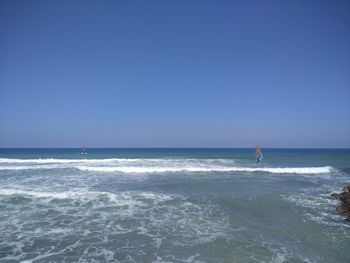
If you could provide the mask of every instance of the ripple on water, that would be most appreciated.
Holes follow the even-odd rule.
[[[42,192],[25,189],[1,189],[0,197],[5,204],[1,217],[0,230],[3,236],[0,246],[0,256],[6,260],[34,260],[38,261],[63,260],[101,260],[138,261],[150,254],[151,261],[159,261],[164,255],[157,254],[162,246],[171,248],[175,251],[187,246],[207,243],[219,238],[225,237],[229,226],[227,218],[216,206],[206,203],[197,204],[183,197],[145,192],[125,192],[115,193],[90,191],[86,189],[79,189],[63,192]],[[185,259],[189,262],[195,262],[196,256],[183,256],[179,253],[178,257]],[[17,199],[23,199],[20,203]]]

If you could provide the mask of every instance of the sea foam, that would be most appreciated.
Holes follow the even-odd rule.
[[[246,173],[263,172],[277,174],[320,174],[329,173],[335,169],[330,166],[310,167],[274,167],[258,166],[254,167],[241,165],[238,166],[234,160],[228,159],[138,159],[140,158],[132,159],[115,158],[105,159],[16,159],[0,158],[0,171],[17,170],[59,169],[77,169],[81,171],[104,173],[102,172],[141,173],[156,173],[179,172],[248,172]]]
[[[177,172],[262,172],[275,173],[279,174],[284,173],[291,174],[289,173],[302,174],[311,174],[328,173],[332,171],[332,167],[328,166],[320,167],[302,167],[272,168],[264,168],[236,167],[180,167],[97,167],[79,166],[75,168],[83,171],[106,172],[112,172],[135,173],[154,173]]]

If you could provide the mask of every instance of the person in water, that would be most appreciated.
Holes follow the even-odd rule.
[[[83,146],[81,149],[81,154],[87,154],[85,147]]]
[[[256,163],[261,163],[261,162],[263,158],[262,152],[260,146],[256,145],[258,146],[255,146],[255,151]]]

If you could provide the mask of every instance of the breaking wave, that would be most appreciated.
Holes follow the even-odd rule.
[[[335,169],[330,166],[312,167],[248,167],[241,165],[237,165],[236,161],[231,159],[146,159],[134,158],[136,159],[121,158],[99,159],[55,159],[51,158],[45,159],[18,159],[0,158],[0,171],[23,170],[56,169],[77,169],[81,171],[104,173],[102,172],[141,173],[156,173],[179,172],[248,172],[246,173],[263,172],[277,174],[320,174],[329,173]]]
[[[57,159],[53,158],[25,159],[18,159],[4,158],[0,158],[0,164],[2,163],[9,164],[13,163],[20,164],[52,164],[57,163],[57,164],[78,163],[90,163],[94,164],[98,163],[102,163],[125,162],[136,162],[142,160],[149,160],[153,161],[162,160],[160,159],[138,159],[120,158],[98,159]]]
[[[238,167],[215,167],[211,168],[199,167],[95,167],[79,166],[78,169],[83,171],[106,172],[113,172],[136,173],[153,173],[176,172],[258,172],[279,173],[277,174],[284,173],[307,174],[311,174],[328,173],[332,171],[332,167],[328,166],[322,167],[317,167],[283,168],[260,168]]]

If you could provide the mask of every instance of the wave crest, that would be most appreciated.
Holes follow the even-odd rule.
[[[330,166],[312,167],[270,167],[258,166],[254,167],[241,165],[237,165],[236,161],[231,159],[165,159],[129,158],[91,159],[55,159],[51,158],[43,159],[16,159],[0,158],[0,171],[19,170],[31,170],[54,169],[77,169],[81,171],[96,172],[110,172],[133,173],[155,173],[178,172],[245,172],[247,173],[262,172],[277,174],[319,174],[330,173],[335,169]]]
[[[80,166],[75,168],[83,171],[106,172],[112,172],[135,173],[153,173],[176,172],[264,172],[281,174],[285,173],[290,174],[314,174],[327,173],[331,172],[333,168],[329,166],[319,167],[297,167],[275,168],[266,168],[234,167],[215,167],[211,168],[201,167],[94,167]]]

